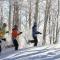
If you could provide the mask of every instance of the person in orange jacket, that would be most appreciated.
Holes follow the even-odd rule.
[[[14,25],[14,28],[12,30],[12,40],[16,51],[17,49],[18,51],[18,46],[19,46],[16,38],[17,38],[18,35],[22,34],[22,32],[18,32],[18,26],[16,25]]]

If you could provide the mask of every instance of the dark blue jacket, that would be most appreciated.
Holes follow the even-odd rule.
[[[32,35],[33,37],[37,37],[37,34],[41,34],[41,33],[37,31],[37,25],[36,22],[32,28]]]

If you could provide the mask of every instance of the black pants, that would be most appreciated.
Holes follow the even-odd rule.
[[[29,42],[34,43],[34,46],[37,46],[38,41],[37,37],[33,37],[34,40],[29,40]]]
[[[1,52],[1,39],[0,41],[0,54]]]
[[[16,51],[17,49],[18,51],[18,43],[16,39],[13,39],[13,43]]]
[[[0,46],[0,54],[1,52],[1,44]]]

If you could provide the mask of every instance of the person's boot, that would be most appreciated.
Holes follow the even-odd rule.
[[[4,38],[1,40],[6,41],[6,39]]]
[[[19,50],[18,49],[18,47],[15,47],[15,51]]]

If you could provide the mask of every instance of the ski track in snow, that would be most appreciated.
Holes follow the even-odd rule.
[[[54,46],[46,46],[42,47],[33,47],[21,49],[17,50],[19,51],[14,51],[14,49],[12,48],[7,49],[2,51],[2,53],[0,55],[0,60],[60,60],[60,47],[58,48],[57,48]]]

